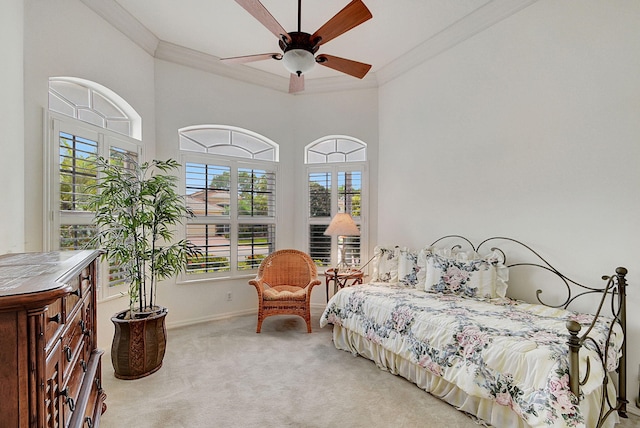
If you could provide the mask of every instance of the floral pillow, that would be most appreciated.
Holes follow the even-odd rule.
[[[371,282],[381,282],[394,284],[398,283],[399,247],[390,247],[376,246],[374,250],[373,270]]]
[[[484,298],[489,299],[499,297],[505,297],[507,288],[508,270],[495,252],[486,257],[477,259],[456,256],[447,257],[436,254],[432,254],[427,257],[427,268],[425,286],[425,291],[449,294],[455,294],[466,297]]]
[[[404,247],[399,249],[398,266],[398,278],[401,285],[411,288],[415,288],[424,289],[424,278],[425,280],[424,271],[425,265],[420,266],[419,261],[419,252]]]

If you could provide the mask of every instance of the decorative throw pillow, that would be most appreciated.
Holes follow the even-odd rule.
[[[394,284],[398,282],[398,263],[399,247],[390,247],[376,246],[374,250],[373,270],[371,282],[381,282]]]
[[[417,276],[417,280],[416,289],[424,289],[426,279],[427,269],[427,264],[428,258],[432,253],[430,248],[423,248],[418,252],[417,263],[418,269]]]
[[[398,278],[400,284],[410,288],[424,288],[424,275],[419,275],[420,271],[424,269],[418,263],[419,252],[405,247],[399,249],[398,268]]]
[[[493,253],[487,257],[475,260],[472,255],[463,256],[459,254],[453,257],[444,257],[437,254],[432,254],[427,257],[427,271],[425,285],[425,291],[449,294],[455,294],[466,297],[487,298],[505,297],[506,292],[508,271],[496,254]]]

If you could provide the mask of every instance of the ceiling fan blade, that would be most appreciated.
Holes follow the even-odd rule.
[[[319,64],[349,75],[362,79],[367,74],[371,67],[371,65],[352,60],[325,54],[321,54],[315,59]]]
[[[311,41],[319,37],[321,39],[316,45],[321,45],[337,37],[355,27],[372,18],[372,14],[366,6],[361,0],[353,0],[339,12],[328,21],[311,36]]]
[[[282,58],[282,53],[263,53],[265,54],[260,54],[241,56],[235,57],[221,58],[220,60],[224,62],[233,63],[242,63],[258,61],[270,59],[277,59],[277,60]]]
[[[279,39],[284,38],[289,44],[290,40],[290,37],[287,32],[262,4],[259,0],[235,0],[240,5],[270,31]]]
[[[300,92],[304,90],[304,75],[297,76],[299,75],[292,73],[290,77],[289,89],[289,93],[293,93]]]

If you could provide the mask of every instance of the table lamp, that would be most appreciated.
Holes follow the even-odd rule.
[[[341,243],[339,237],[350,236],[360,236],[360,231],[349,213],[337,213],[332,219],[327,229],[325,230],[324,235],[331,236],[337,236],[339,240],[339,262],[336,268],[344,270],[349,268],[346,262],[345,251],[346,250],[344,240],[344,238]]]

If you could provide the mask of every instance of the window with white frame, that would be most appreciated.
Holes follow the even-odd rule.
[[[337,265],[338,247],[343,245],[345,249],[346,264],[355,266],[360,265],[363,252],[362,245],[364,241],[365,233],[360,236],[343,236],[335,238],[323,234],[337,212],[346,212],[350,214],[361,231],[366,231],[366,172],[367,168],[366,143],[348,136],[330,136],[319,139],[305,147],[305,162],[307,166],[308,189],[307,196],[308,250],[313,260],[321,267],[328,267]]]
[[[190,260],[184,278],[190,280],[241,275],[258,268],[263,258],[275,249],[276,233],[276,198],[278,153],[278,145],[265,137],[244,129],[219,125],[202,125],[179,129],[180,147],[185,174],[185,190],[187,205],[195,214],[194,218],[187,220],[185,237],[200,249],[201,255]]]
[[[66,250],[85,249],[96,230],[93,224],[93,213],[87,209],[86,203],[93,186],[99,178],[96,166],[97,157],[110,158],[115,152],[124,153],[136,161],[141,155],[141,145],[139,140],[141,123],[140,116],[123,100],[107,89],[93,82],[75,78],[51,78],[49,84],[48,134],[46,140],[46,213],[44,225],[45,236],[44,243],[47,250]],[[106,287],[101,287],[101,298],[118,295],[126,289],[119,268],[105,265],[103,267],[105,274],[101,276]]]

